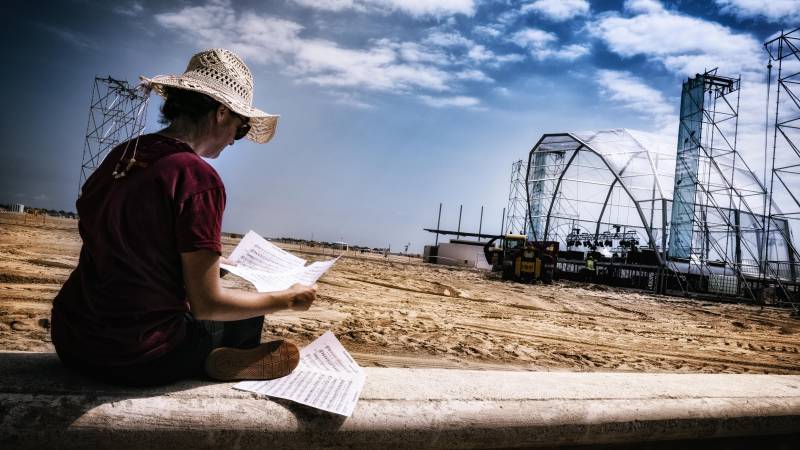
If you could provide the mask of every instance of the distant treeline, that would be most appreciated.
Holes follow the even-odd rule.
[[[390,250],[386,248],[372,248],[368,247],[334,242],[316,241],[286,237],[281,237],[279,238],[266,238],[270,241],[315,247],[341,249],[346,248],[353,251],[382,253]],[[223,232],[222,235],[234,238],[244,238],[243,234]]]
[[[30,207],[26,206],[24,212],[28,214],[41,215],[45,215],[53,217],[60,217],[76,219],[79,218],[77,214],[71,211],[58,210],[41,208]],[[0,211],[12,211],[15,204],[0,204]]]
[[[279,238],[271,238],[270,240],[283,243],[287,243],[310,246],[317,246],[327,248],[335,248],[340,249],[346,247],[350,250],[364,252],[374,252],[381,253],[387,250],[386,248],[372,248],[365,246],[333,242],[319,241],[315,241],[286,237],[281,237]]]

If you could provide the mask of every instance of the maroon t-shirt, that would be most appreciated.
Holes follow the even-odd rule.
[[[205,249],[221,253],[221,223],[226,200],[224,186],[217,172],[186,144],[170,138],[154,134],[140,136],[135,158],[146,166],[133,167],[123,178],[114,179],[112,173],[126,145],[122,144],[110,152],[101,165],[88,179],[77,202],[77,209],[80,217],[79,230],[83,242],[78,265],[54,300],[52,314],[52,340],[60,354],[94,365],[125,365],[146,362],[174,349],[185,336],[185,324],[182,316],[190,310],[185,291],[180,253]],[[130,155],[135,139],[127,150]]]

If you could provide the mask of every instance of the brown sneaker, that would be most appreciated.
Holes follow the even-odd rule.
[[[249,349],[241,349],[225,347],[216,348],[207,357],[205,363],[205,370],[208,376],[213,379],[222,381],[237,380],[267,380],[282,377],[291,373],[298,365],[300,356],[298,348],[290,342],[280,340],[260,344],[256,347]]]

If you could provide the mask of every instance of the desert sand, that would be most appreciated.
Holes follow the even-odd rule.
[[[800,320],[790,317],[790,310],[737,303],[723,303],[654,295],[647,292],[563,281],[547,286],[504,282],[494,275],[483,271],[426,264],[417,259],[365,255],[346,252],[333,269],[320,280],[317,302],[306,312],[284,312],[267,316],[262,339],[289,339],[303,345],[330,329],[362,366],[465,368],[554,371],[614,371],[799,374],[800,370]],[[77,263],[81,242],[74,219],[28,218],[24,215],[0,214],[0,350],[54,351],[49,336],[49,317],[52,299]],[[288,250],[308,260],[329,259],[333,250],[279,244]],[[223,281],[228,288],[253,290],[249,283],[229,274]],[[238,241],[226,237],[224,254],[228,254]]]

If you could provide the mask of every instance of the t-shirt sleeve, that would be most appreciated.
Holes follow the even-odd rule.
[[[179,206],[176,227],[176,237],[179,252],[190,252],[205,249],[221,254],[221,226],[226,199],[224,188],[220,187],[210,189],[196,193],[186,198]]]

